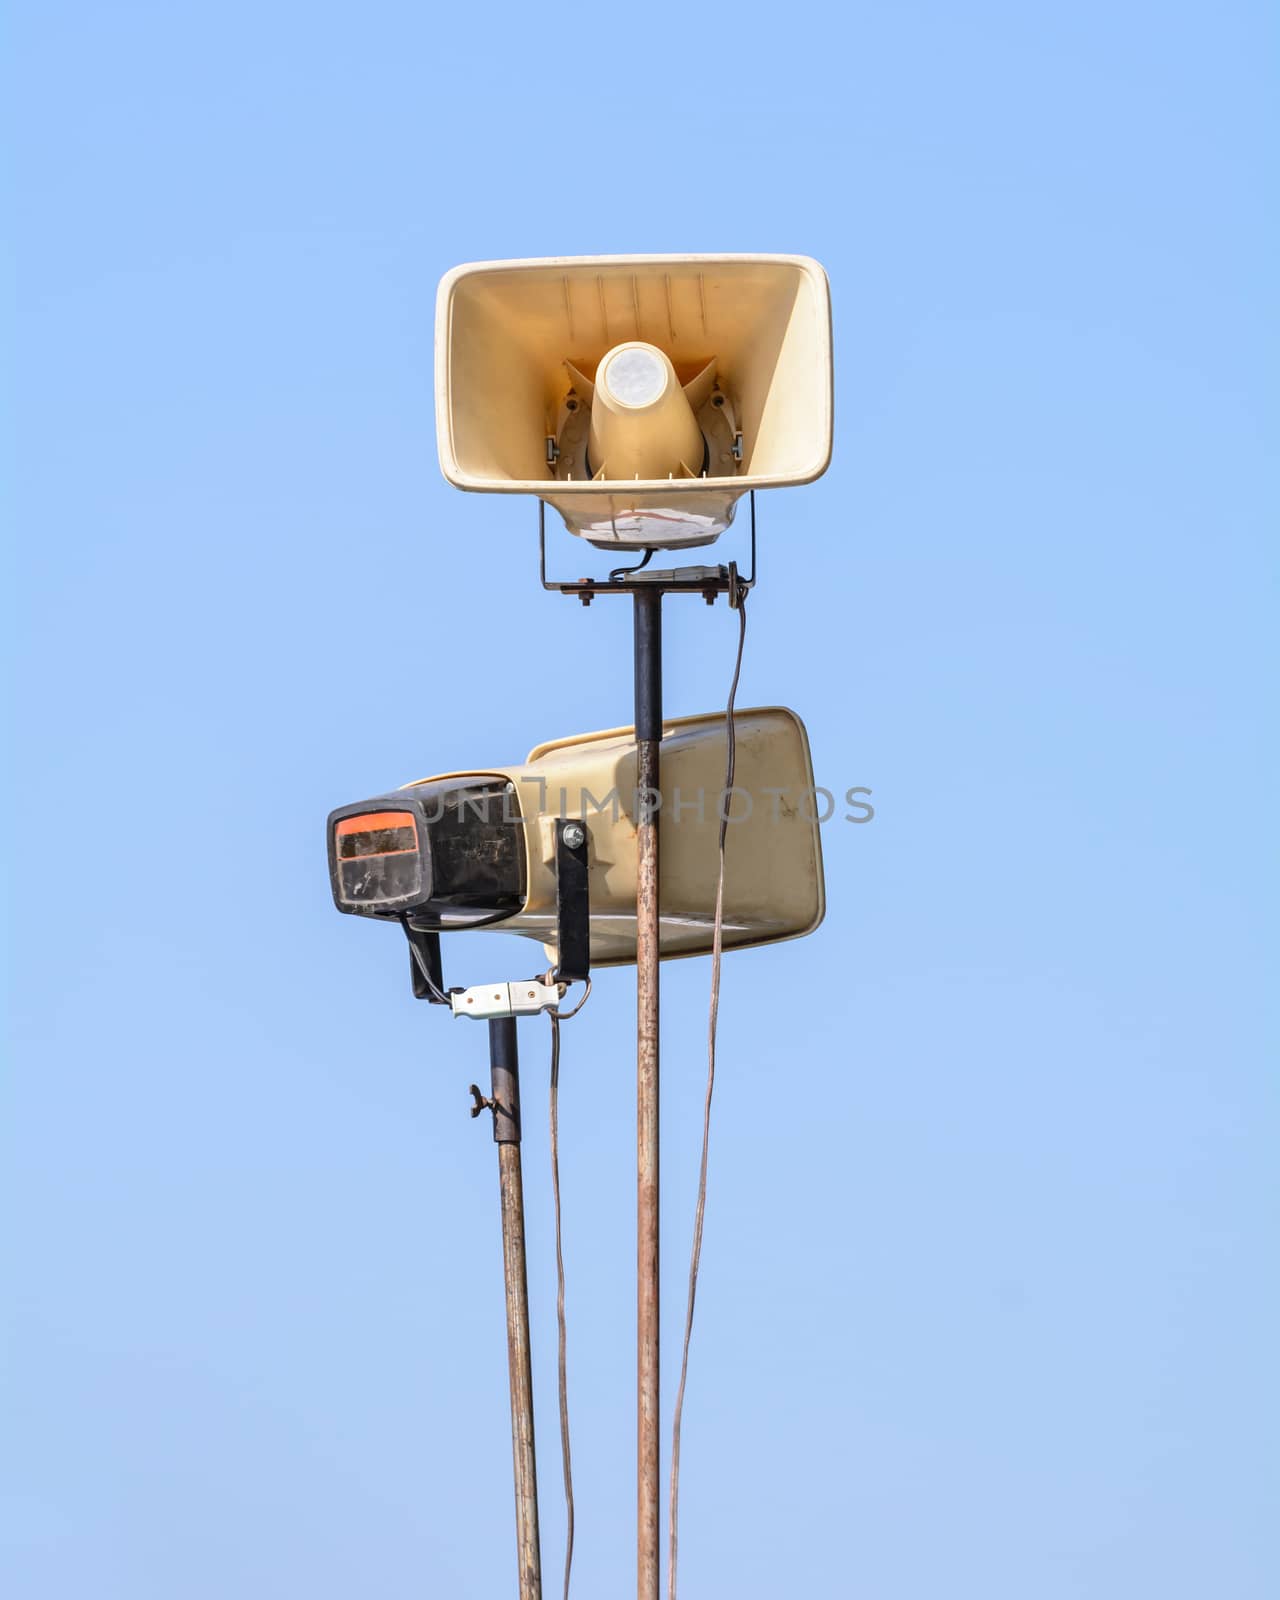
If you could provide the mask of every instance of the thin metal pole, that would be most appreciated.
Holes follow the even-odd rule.
[[[661,592],[640,589],[635,598],[635,730],[637,745],[637,1188],[637,1600],[660,1600],[659,1408],[660,1404],[659,1242],[659,878],[660,739],[662,735],[661,670]]]
[[[542,1600],[529,1319],[520,1138],[520,1108],[516,1018],[489,1020],[493,1138],[498,1145],[512,1432],[520,1600]]]

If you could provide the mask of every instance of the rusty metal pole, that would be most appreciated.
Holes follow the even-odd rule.
[[[659,1242],[659,876],[660,743],[662,735],[661,658],[661,592],[639,589],[635,597],[635,731],[637,751],[637,1437],[637,1600],[660,1600],[660,1561],[659,1410],[660,1404]]]
[[[502,1018],[489,1020],[493,1138],[498,1145],[509,1370],[520,1600],[542,1600],[528,1297],[520,1139],[520,1106],[516,1018]]]

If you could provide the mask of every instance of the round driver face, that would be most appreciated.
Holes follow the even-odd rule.
[[[650,346],[640,344],[624,347],[607,357],[597,381],[605,388],[609,396],[619,404],[630,408],[639,409],[652,405],[665,394],[669,380],[668,365],[659,351]]]

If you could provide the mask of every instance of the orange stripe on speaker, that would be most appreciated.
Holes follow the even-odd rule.
[[[359,815],[342,819],[336,824],[335,834],[340,837],[352,834],[407,827],[415,828],[415,820],[412,813],[402,812],[379,812]]]

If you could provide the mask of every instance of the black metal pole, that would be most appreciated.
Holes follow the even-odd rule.
[[[638,587],[635,597],[635,734],[637,745],[637,1354],[637,1600],[660,1600],[659,1408],[660,1404],[659,1244],[659,872],[660,745],[662,729],[661,592]]]
[[[519,1077],[516,1018],[502,1018],[489,1020],[493,1137],[498,1144],[517,1532],[520,1600],[542,1600],[527,1275],[522,1181]]]
[[[657,586],[645,587],[637,584],[635,598],[635,735],[638,742],[659,742],[662,737],[662,592]]]

